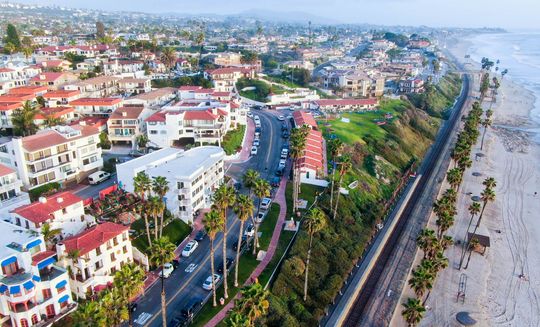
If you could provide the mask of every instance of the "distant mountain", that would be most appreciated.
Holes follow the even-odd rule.
[[[304,12],[284,12],[263,10],[251,9],[232,16],[257,19],[263,21],[283,22],[290,23],[306,23],[310,21],[314,24],[338,24],[343,23],[338,20],[331,18],[323,17]]]

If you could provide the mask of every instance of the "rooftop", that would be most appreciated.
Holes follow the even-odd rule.
[[[75,106],[111,106],[122,102],[122,98],[114,98],[110,97],[108,98],[82,98],[69,102],[70,105]]]
[[[10,174],[15,172],[15,170],[7,166],[0,163],[0,177],[3,176]]]
[[[67,238],[61,242],[66,246],[66,252],[70,252],[72,250],[78,249],[81,256],[89,252],[120,234],[129,229],[129,226],[125,226],[108,222],[102,224],[96,225],[81,233],[72,237]]]
[[[19,252],[25,248],[27,244],[31,242],[41,238],[40,236],[35,236],[27,230],[22,227],[6,222],[2,220],[0,223],[0,229],[3,231],[0,235],[0,259],[5,258],[8,256],[15,254]]]
[[[109,121],[113,119],[136,119],[140,116],[144,109],[144,107],[140,106],[130,106],[128,107],[122,107],[118,108],[113,112],[112,113],[109,118]]]
[[[16,208],[13,212],[34,223],[41,223],[54,218],[52,215],[55,212],[79,202],[83,201],[83,199],[70,192],[64,192],[58,193],[47,198],[40,198],[40,200],[30,204]]]

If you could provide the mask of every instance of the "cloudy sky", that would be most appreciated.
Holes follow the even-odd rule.
[[[94,8],[108,10],[128,10],[158,13],[163,12],[232,14],[249,10],[298,11],[331,18],[348,23],[368,23],[390,25],[412,25],[445,26],[480,27],[484,26],[511,28],[540,29],[540,0],[382,0],[149,0],[18,0],[25,3],[33,3],[63,5],[73,7]]]

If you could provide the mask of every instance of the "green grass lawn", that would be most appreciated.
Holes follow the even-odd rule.
[[[173,218],[170,223],[165,226],[163,230],[163,235],[169,237],[169,240],[176,245],[178,245],[191,233],[191,228],[185,223],[179,219]],[[148,243],[145,230],[140,236],[133,240],[132,239],[132,244],[143,253],[147,253],[148,247]],[[144,229],[144,219],[140,219],[132,224],[132,229],[139,228]]]
[[[260,249],[265,251],[268,247],[279,215],[280,207],[278,203],[273,203],[268,214],[259,228],[259,230],[262,234],[259,240]],[[239,271],[239,284],[242,285],[249,277],[253,271],[258,265],[260,263],[252,253],[252,249],[244,253],[240,258]],[[214,316],[221,310],[222,306],[212,307],[212,298],[210,301],[206,303],[196,317],[193,323],[193,326],[203,326]],[[228,275],[229,295],[229,299],[224,303],[228,303],[236,295],[240,288],[236,288],[233,286],[234,282],[234,266]],[[216,291],[218,301],[223,295],[223,287],[221,287]]]
[[[299,195],[299,199],[308,200],[308,207],[314,202],[315,196],[317,192],[323,192],[324,188],[317,186],[306,184],[301,184],[301,192]],[[292,195],[293,187],[292,182],[288,182],[286,189],[286,195],[285,193],[287,204],[287,214],[286,218],[288,221],[292,215]],[[305,210],[301,209],[299,210],[302,212]]]
[[[245,133],[246,127],[245,125],[239,125],[236,129],[228,131],[226,135],[225,135],[221,144],[224,150],[227,155],[232,155],[241,150],[243,138]]]

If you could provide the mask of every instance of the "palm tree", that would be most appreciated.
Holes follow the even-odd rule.
[[[61,117],[54,117],[54,115],[46,115],[44,120],[43,125],[48,128],[55,127],[53,126],[61,125],[65,124],[65,120]]]
[[[24,55],[27,60],[30,56],[31,56],[33,52],[33,48],[31,47],[23,47],[21,50],[21,51]]]
[[[472,255],[472,252],[476,249],[479,244],[479,242],[477,238],[475,237],[471,237],[470,243],[468,247],[468,249],[469,255],[466,263],[464,269],[467,269]]]
[[[215,253],[214,243],[217,233],[223,230],[224,221],[221,216],[216,210],[212,209],[211,211],[205,214],[204,221],[204,225],[210,240],[211,249],[210,253],[211,267],[211,275],[214,276],[215,272],[214,261],[214,251]],[[216,295],[216,289],[213,277],[212,279],[213,303],[213,307],[217,306]]]
[[[77,310],[73,314],[73,319],[74,321],[73,326],[78,327],[85,327],[106,326],[106,322],[100,302],[96,301],[87,301],[79,304]]]
[[[463,157],[458,161],[458,168],[464,171],[472,166],[472,161],[468,155]]]
[[[258,219],[261,207],[262,199],[266,197],[270,196],[271,187],[267,180],[259,178],[255,183],[254,188],[254,192],[255,196],[259,198],[257,209],[257,219]],[[258,233],[259,223],[253,218],[253,223],[255,228],[254,239],[253,251],[253,255],[255,255],[258,247],[259,247],[258,240]]]
[[[222,184],[214,194],[214,204],[218,210],[224,222],[223,229],[223,270],[224,298],[228,298],[227,271],[226,263],[227,255],[227,238],[228,232],[227,223],[228,219],[227,212],[228,209],[233,207],[235,203],[236,199],[236,192],[234,187]]]
[[[134,192],[139,195],[140,200],[141,198],[142,205],[139,206],[140,210],[140,215],[144,217],[146,230],[148,241],[150,247],[152,243],[150,234],[150,230],[148,220],[148,216],[145,212],[146,195],[151,189],[151,181],[148,175],[144,172],[139,172],[134,178]]]
[[[318,208],[312,208],[306,217],[304,221],[309,237],[309,243],[307,255],[305,272],[304,289],[304,301],[307,301],[308,282],[309,266],[311,254],[313,239],[314,234],[320,231],[325,228],[326,224],[326,216],[322,210]]]
[[[298,197],[300,190],[300,168],[299,161],[303,156],[307,141],[307,137],[310,129],[307,125],[303,125],[302,127],[293,129],[291,132],[290,141],[290,155],[293,161],[293,213],[297,213]]]
[[[156,176],[158,177],[153,177],[152,188],[152,190],[159,198],[161,201],[162,199],[165,204],[165,196],[169,190],[169,187],[168,182],[166,178],[162,176]],[[161,237],[163,232],[164,224],[164,220],[163,222],[165,207],[164,205],[160,216],[159,235],[159,237]]]
[[[61,234],[62,229],[61,228],[53,229],[49,223],[45,222],[41,227],[41,234],[43,237],[48,249],[52,248],[52,243],[55,238],[60,234]]]
[[[340,189],[341,185],[344,175],[348,173],[348,171],[352,168],[352,164],[351,159],[349,154],[342,156],[342,157],[339,164],[340,166],[339,176],[338,191],[336,199],[336,203],[334,209],[333,216],[333,220],[337,219],[336,218],[339,201],[340,195],[341,194]]]
[[[12,117],[12,123],[14,127],[14,135],[28,136],[37,133],[38,127],[35,123],[35,118],[39,111],[36,106],[29,101],[26,101],[21,108],[14,110]]]
[[[261,317],[267,313],[269,308],[269,304],[268,297],[270,296],[270,292],[264,289],[264,287],[257,281],[243,288],[240,292],[241,296],[237,301],[237,305],[241,314],[247,318],[247,326],[256,326],[256,320]]]
[[[481,146],[481,150],[483,149],[484,139],[486,132],[488,127],[492,125],[492,120],[489,118],[483,119],[481,123],[484,128],[483,134],[482,135]]]
[[[425,228],[427,229],[422,230],[417,238],[416,243],[417,241],[417,246],[422,250],[424,254],[423,258],[425,259],[429,257],[435,245],[438,241],[434,230]]]
[[[340,156],[343,150],[344,146],[343,142],[340,139],[336,138],[332,140],[331,140],[329,144],[330,146],[330,152],[332,156],[333,165],[331,181],[331,194],[330,203],[330,207],[331,209],[333,205],[334,183],[335,179],[336,161],[338,156]]]
[[[171,47],[167,47],[162,50],[161,57],[160,57],[163,62],[170,71],[171,67],[175,64],[177,58],[176,53],[176,51]]]
[[[494,188],[495,188],[497,184],[496,181],[493,177],[489,177],[485,179],[482,184],[487,188],[493,189]]]
[[[105,291],[100,294],[100,300],[102,309],[101,312],[105,321],[105,326],[118,326],[124,321],[129,319],[129,315],[127,307],[124,302],[119,291],[114,288],[113,289]]]
[[[446,211],[444,211],[437,215],[438,219],[436,220],[436,224],[438,227],[438,238],[441,239],[445,232],[453,225],[454,221],[454,216],[450,213]]]
[[[413,298],[408,298],[407,302],[403,303],[404,309],[402,312],[402,315],[407,323],[409,327],[413,327],[417,325],[421,320],[426,310],[422,304],[419,299]]]
[[[200,31],[196,34],[195,39],[195,44],[199,47],[199,51],[198,66],[200,70],[201,64],[202,52],[204,43],[205,41],[205,35],[204,26],[203,26]]]
[[[162,274],[160,274],[161,284],[161,301],[162,321],[163,327],[167,327],[166,310],[166,297],[164,285],[164,277],[163,270],[165,264],[171,261],[175,258],[175,245],[169,241],[168,237],[160,237],[162,238],[155,239],[152,246],[150,250],[150,261],[157,265],[161,267]]]
[[[247,317],[242,314],[238,312],[233,311],[226,320],[225,322],[227,327],[249,327],[249,321]]]
[[[450,169],[447,173],[447,180],[450,185],[453,189],[457,191],[462,181],[463,172],[458,168],[452,168],[454,169]]]
[[[160,215],[164,210],[164,205],[162,200],[156,196],[149,196],[147,204],[146,209],[149,216],[153,217],[154,221],[154,239],[158,239],[158,218]]]
[[[447,257],[445,257],[443,251],[438,251],[434,258],[432,259],[434,268],[436,272],[436,273],[447,268],[449,264],[449,261]]]
[[[245,222],[249,217],[253,215],[254,207],[253,201],[250,196],[244,195],[239,195],[236,202],[235,211],[240,221],[240,227],[238,237],[238,242],[236,254],[235,271],[234,286],[238,288],[238,274],[240,257],[240,253],[242,237]]]
[[[131,312],[129,304],[131,299],[136,296],[144,290],[144,285],[145,273],[143,269],[139,266],[133,263],[129,263],[122,266],[120,270],[115,273],[113,284],[114,286],[120,293],[127,303],[127,308],[129,316],[129,326],[132,326]]]
[[[433,286],[434,276],[432,272],[424,267],[419,266],[412,271],[411,277],[408,282],[410,287],[412,288],[415,294],[419,299],[423,298],[424,294],[425,294],[426,290],[431,289]]]
[[[251,197],[255,183],[259,178],[260,176],[259,172],[253,169],[248,169],[242,177],[244,186],[249,189],[249,196]]]

